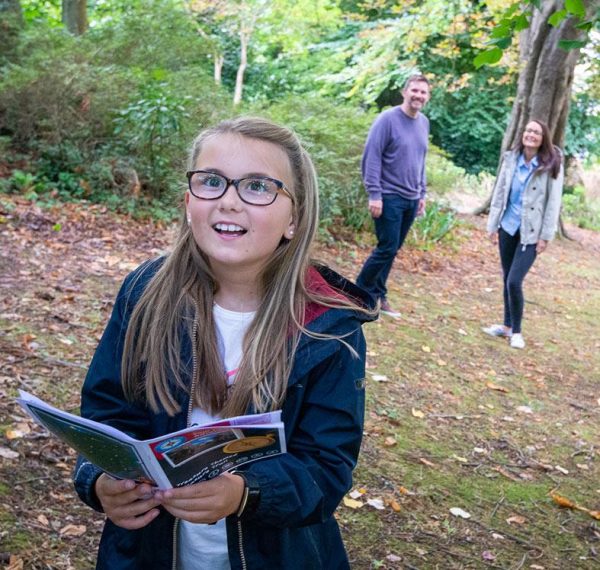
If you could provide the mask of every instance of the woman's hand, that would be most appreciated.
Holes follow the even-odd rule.
[[[238,511],[244,492],[245,483],[242,477],[227,472],[213,479],[182,487],[155,492],[155,496],[166,510],[174,516],[193,523],[213,523]]]
[[[494,232],[490,232],[488,233],[488,237],[490,241],[492,244],[496,244],[498,240],[498,232],[496,231]]]
[[[546,249],[548,244],[548,240],[538,240],[536,246],[536,253],[539,254],[543,253]]]
[[[153,488],[149,485],[144,483],[140,484],[130,480],[117,480],[103,473],[97,480],[95,484],[95,492],[108,518],[116,525],[129,530],[139,529],[150,523],[159,513],[157,506],[161,503],[153,497]]]

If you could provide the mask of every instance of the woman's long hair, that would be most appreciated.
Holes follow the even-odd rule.
[[[189,168],[194,169],[203,145],[210,138],[225,134],[233,134],[275,144],[287,153],[293,176],[293,219],[296,231],[293,240],[283,238],[260,276],[261,300],[254,319],[243,340],[243,355],[234,385],[228,390],[222,359],[218,349],[213,310],[214,296],[219,286],[206,257],[196,243],[189,227],[184,218],[174,248],[150,282],[133,310],[125,339],[122,366],[123,386],[128,399],[143,398],[154,411],[164,408],[171,416],[180,410],[175,392],[179,390],[190,392],[189,374],[193,366],[196,376],[193,403],[212,413],[220,413],[224,418],[245,413],[250,405],[257,411],[276,409],[282,404],[293,362],[293,355],[304,327],[303,319],[307,302],[317,302],[325,306],[359,308],[351,300],[324,297],[306,290],[306,278],[313,239],[317,230],[319,209],[317,179],[312,161],[293,132],[262,118],[241,117],[226,121],[201,133],[193,143],[189,157]],[[195,345],[196,362],[181,362],[182,343],[187,336]]]
[[[537,154],[539,162],[538,172],[548,171],[555,180],[560,172],[560,168],[562,161],[562,154],[559,148],[553,145],[552,139],[548,125],[543,121],[536,119],[531,119],[526,124],[533,122],[537,123],[542,128],[542,142]],[[521,154],[524,148],[523,141],[523,131],[520,137],[514,148]]]

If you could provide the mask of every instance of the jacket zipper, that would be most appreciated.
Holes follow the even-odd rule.
[[[193,361],[192,374],[192,383],[190,389],[190,395],[186,418],[186,427],[190,427],[193,407],[193,396],[197,382],[197,343],[198,321],[196,316],[194,320],[192,332],[192,357]],[[179,523],[179,519],[176,517],[173,528],[173,547],[172,570],[177,570],[177,535]],[[198,315],[198,308],[197,303],[195,303],[196,315]]]
[[[247,570],[247,567],[245,555],[243,548],[243,533],[241,520],[238,520],[237,523],[238,536],[239,546],[239,551],[242,567],[243,570]]]

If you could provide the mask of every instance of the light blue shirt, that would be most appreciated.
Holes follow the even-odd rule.
[[[521,153],[518,158],[514,174],[512,179],[510,195],[507,206],[501,221],[501,228],[513,237],[519,229],[521,221],[522,202],[523,198],[523,192],[532,175],[538,166],[538,159],[537,154],[527,165],[523,154]]]

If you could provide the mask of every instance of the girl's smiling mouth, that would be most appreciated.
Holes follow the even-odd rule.
[[[244,235],[248,231],[237,224],[219,222],[213,225],[213,229],[218,233],[225,236],[232,236],[232,237]]]

